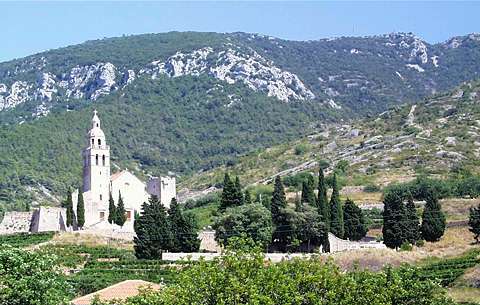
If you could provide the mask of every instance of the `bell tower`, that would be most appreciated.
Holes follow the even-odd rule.
[[[110,149],[106,142],[105,135],[101,128],[101,123],[96,110],[94,110],[94,114],[91,122],[92,126],[88,132],[86,138],[86,147],[82,150],[83,164],[83,192],[87,193],[92,203],[96,204],[96,210],[101,211],[108,212],[108,206],[110,179]],[[102,216],[99,216],[101,221]]]

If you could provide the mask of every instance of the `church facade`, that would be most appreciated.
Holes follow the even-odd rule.
[[[105,227],[105,222],[108,222],[109,210],[109,199],[111,195],[116,205],[118,204],[119,198],[121,196],[125,206],[127,220],[122,229],[133,232],[133,222],[135,213],[140,213],[143,203],[148,201],[150,195],[156,195],[165,207],[169,208],[171,200],[176,197],[176,182],[174,177],[150,177],[146,184],[128,170],[122,170],[115,173],[111,174],[110,148],[105,137],[98,114],[94,111],[91,128],[87,133],[86,138],[86,145],[82,151],[83,173],[83,185],[82,189],[85,206],[85,228],[90,228],[98,226]],[[77,202],[78,192],[72,195],[75,208]]]

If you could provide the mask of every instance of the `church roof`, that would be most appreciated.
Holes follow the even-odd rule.
[[[120,177],[121,176],[125,173],[129,171],[125,170],[122,170],[122,171],[117,172],[113,174],[110,176],[110,180],[113,181]]]

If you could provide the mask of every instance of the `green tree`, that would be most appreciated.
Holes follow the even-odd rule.
[[[85,207],[84,203],[83,194],[81,190],[78,191],[77,204],[77,224],[79,228],[83,228],[83,227],[85,223]]]
[[[141,215],[135,223],[134,227],[136,235],[134,238],[134,248],[136,257],[142,259],[157,259],[161,258],[161,253],[165,250],[171,249],[173,245],[173,239],[171,229],[164,206],[161,204],[156,196],[151,196],[148,203],[143,203]]]
[[[314,181],[313,176],[309,174],[307,180],[303,181],[302,185],[301,202],[303,203],[307,203],[312,205],[316,205],[316,202],[314,190]]]
[[[274,184],[274,190],[272,195],[271,206],[271,211],[273,222],[274,224],[278,224],[278,218],[280,211],[280,209],[285,208],[286,208],[287,204],[286,197],[283,184],[280,176],[276,176]]]
[[[244,202],[245,204],[249,204],[253,203],[252,197],[250,191],[247,189],[246,188],[244,195]]]
[[[474,207],[470,208],[469,219],[468,224],[470,228],[469,229],[474,235],[474,236],[476,243],[479,243],[480,231],[480,205],[476,206],[478,207]]]
[[[125,207],[122,196],[121,197],[121,192],[119,191],[118,203],[116,208],[115,210],[115,214],[114,223],[120,226],[123,226],[127,219],[127,217]]]
[[[19,248],[14,248],[4,244],[0,249],[0,304],[5,305],[64,305],[69,304],[69,296],[72,292],[72,288],[67,283],[59,267],[57,268],[56,257],[44,253],[40,251],[23,250]]]
[[[235,194],[235,185],[232,181],[228,173],[225,173],[224,178],[223,187],[221,197],[220,205],[219,209],[223,211],[227,208],[235,205],[235,199],[236,201]]]
[[[415,244],[419,240],[421,236],[420,231],[420,224],[419,219],[412,196],[409,196],[405,209],[405,227],[406,233],[405,237],[407,242],[411,244]]]
[[[351,240],[357,241],[363,238],[366,234],[368,230],[367,229],[365,218],[362,210],[351,200],[347,199],[344,206],[344,227],[345,231],[344,234],[344,238]]]
[[[336,236],[343,239],[344,233],[343,205],[341,201],[340,202],[340,198],[337,181],[336,176],[334,172],[332,183],[332,193],[330,203],[330,210],[331,208],[330,216],[331,214],[330,223],[330,231]]]
[[[324,224],[327,233],[330,232],[330,223],[331,219],[330,212],[330,206],[328,201],[327,192],[327,187],[322,166],[319,167],[318,183],[317,190],[318,188],[317,201],[317,206],[319,214]],[[330,247],[328,238],[328,234],[325,234],[324,239],[322,243],[324,253],[330,251]]]
[[[198,238],[198,233],[196,229],[196,225],[195,218],[187,216],[183,212],[176,199],[172,198],[169,211],[168,219],[171,226],[171,230],[173,239],[173,246],[170,250],[174,252],[195,252],[199,251],[200,241]]]
[[[363,270],[343,271],[331,261],[326,263],[320,259],[303,259],[285,260],[276,264],[267,263],[260,247],[248,240],[240,239],[231,239],[229,245],[222,256],[216,258],[212,261],[200,261],[181,272],[175,282],[158,291],[147,291],[130,299],[125,305],[158,305],[239,304],[272,304],[293,305],[330,304],[334,305],[357,304],[388,305],[451,305],[455,304],[447,296],[446,291],[433,281],[422,279],[417,269],[410,267],[390,268],[374,272]]]
[[[265,250],[268,247],[272,240],[273,227],[271,213],[262,205],[258,203],[253,203],[255,204],[244,205],[236,207],[228,208],[223,215],[216,220],[213,227],[216,230],[215,237],[218,242],[223,245],[228,245],[228,240],[232,237],[248,237],[262,245]]]
[[[405,191],[401,188],[393,188],[387,192],[384,196],[383,224],[382,230],[384,242],[387,247],[398,249],[407,239],[405,229],[406,217],[404,201],[405,197]]]
[[[74,218],[75,216],[73,210],[72,194],[71,190],[68,190],[67,195],[66,202],[65,200],[66,216],[66,226],[68,227],[72,227],[74,223]]]
[[[426,202],[422,217],[421,232],[423,238],[427,241],[434,242],[439,240],[443,236],[446,226],[446,219],[444,214],[441,209],[441,206],[438,200],[436,193],[431,190],[426,197]]]
[[[244,203],[244,199],[243,195],[242,188],[239,177],[237,176],[236,175],[234,186],[234,201],[233,205],[236,206],[242,205]]]
[[[116,208],[113,197],[112,196],[111,191],[109,194],[109,209],[108,222],[112,224],[115,222],[117,213],[116,212]]]

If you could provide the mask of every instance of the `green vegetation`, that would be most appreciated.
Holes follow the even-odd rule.
[[[83,228],[83,227],[85,223],[85,208],[83,196],[83,192],[80,190],[78,193],[76,217],[77,215],[77,224],[79,228]]]
[[[404,267],[397,270],[387,269],[377,273],[366,271],[343,272],[331,262],[326,263],[316,258],[305,260],[296,259],[273,264],[265,264],[261,248],[252,246],[251,242],[235,240],[227,250],[226,255],[211,261],[202,261],[181,273],[176,283],[156,292],[148,291],[124,303],[128,305],[173,304],[266,304],[340,304],[345,305],[349,304],[418,305],[441,305],[454,304],[446,295],[445,290],[431,280],[420,278],[416,268]]]
[[[198,233],[196,229],[197,225],[196,222],[195,217],[190,214],[185,214],[182,209],[178,204],[176,199],[172,198],[168,214],[168,220],[170,224],[173,237],[173,246],[171,251],[176,252],[195,252],[199,250],[200,242],[198,238]]]
[[[469,219],[468,224],[470,228],[469,229],[474,235],[474,236],[476,243],[479,243],[480,231],[480,204],[479,206],[470,208]]]
[[[344,205],[343,213],[344,225],[345,232],[344,233],[343,238],[346,239],[357,241],[361,239],[366,236],[367,230],[366,221],[362,211],[351,199],[347,199]]]
[[[2,245],[0,249],[0,304],[5,305],[64,305],[68,304],[68,298],[71,288],[65,281],[61,275],[61,271],[55,264],[55,257],[35,252],[23,250],[6,245]]]
[[[79,271],[64,277],[67,282],[73,287],[72,297],[83,295],[94,292],[119,282],[130,279],[140,279],[157,283],[170,283],[175,279],[177,271],[167,265],[168,262],[157,260],[150,260],[136,259],[133,251],[107,246],[97,246],[93,247],[72,245],[49,245],[42,248],[40,253],[47,255],[55,255],[56,259],[55,261],[56,265],[73,269]]]
[[[6,245],[10,245],[14,247],[24,247],[39,244],[50,240],[54,237],[54,232],[44,232],[40,233],[21,233],[10,235],[0,235],[0,246]]]
[[[339,191],[337,181],[335,173],[333,176],[332,193],[330,200],[330,229],[333,234],[339,238],[343,238],[344,234],[344,220],[343,205],[339,197]]]
[[[441,205],[439,204],[438,199],[435,193],[431,192],[426,198],[426,202],[424,210],[422,216],[422,221],[420,229],[423,238],[427,241],[434,242],[439,240],[443,235],[445,231],[446,225],[446,218],[444,214],[441,209]]]

